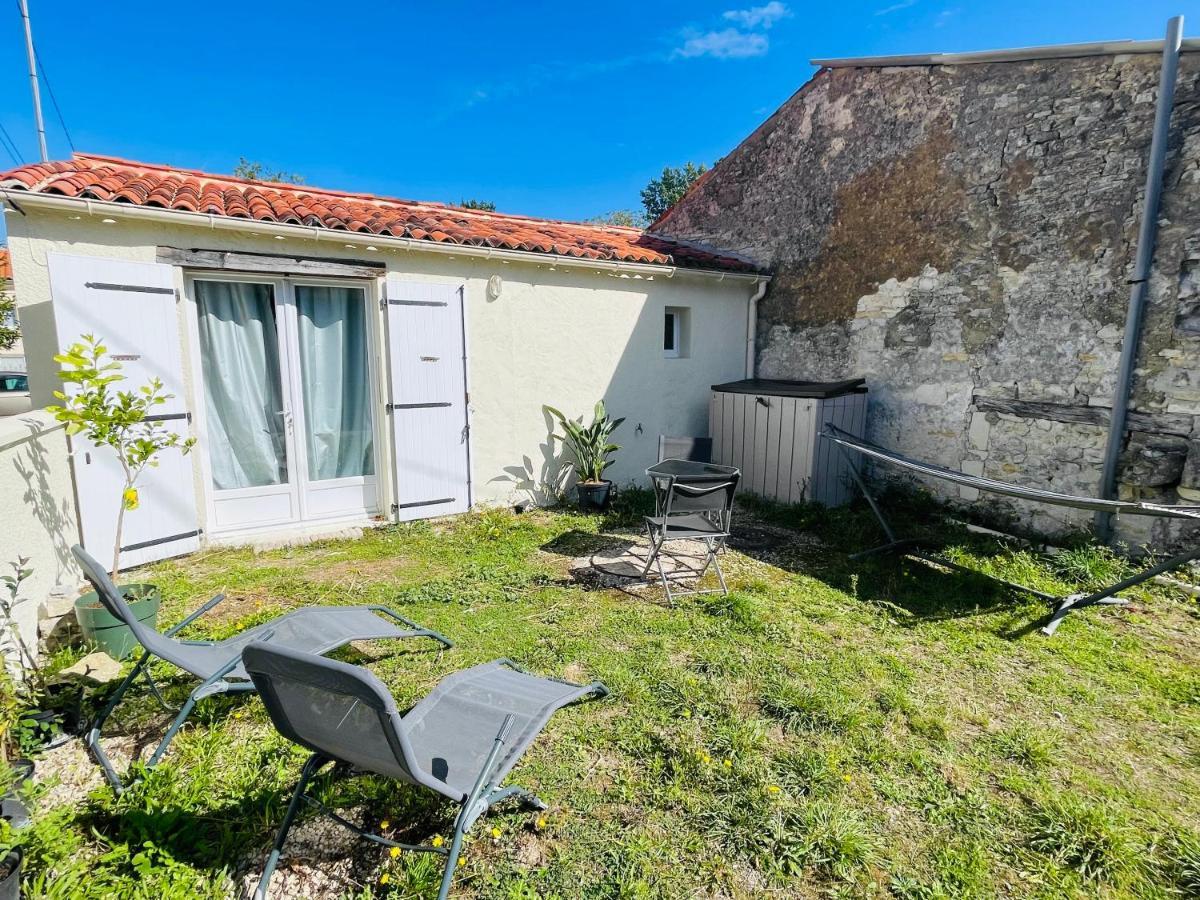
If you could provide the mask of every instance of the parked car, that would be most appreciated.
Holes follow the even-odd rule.
[[[31,408],[31,404],[28,386],[28,377],[24,373],[0,371],[0,416],[8,416],[28,412]]]

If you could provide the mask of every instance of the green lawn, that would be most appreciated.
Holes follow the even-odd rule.
[[[636,522],[634,493],[622,513],[604,519],[559,512],[490,512],[378,530],[362,538],[269,552],[214,550],[143,572],[164,589],[166,625],[220,590],[232,598],[188,634],[220,638],[299,603],[384,603],[458,641],[441,655],[416,642],[348,650],[345,657],[371,667],[405,704],[453,670],[504,655],[544,674],[607,682],[613,698],[560,711],[512,776],[551,803],[544,818],[504,805],[477,825],[455,884],[455,896],[496,898],[825,896],[940,897],[1200,896],[1200,615],[1194,602],[1156,589],[1127,609],[1095,608],[1070,616],[1052,640],[1032,629],[1047,607],[978,579],[892,558],[851,564],[845,554],[878,541],[867,511],[738,510],[748,541],[724,559],[734,592],[728,597],[685,598],[669,609],[658,591],[586,590],[567,575],[569,561],[603,547]],[[59,790],[44,800],[28,844],[26,893],[33,897],[222,897],[235,895],[247,871],[257,872],[305,754],[274,735],[256,698],[208,700],[159,768],[118,801],[103,787],[72,799]],[[438,881],[437,859],[388,855],[362,842],[323,860],[313,853],[322,836],[349,846],[313,821],[296,832],[304,858],[286,853],[276,885],[297,884],[293,864],[334,874],[313,893],[365,897],[426,897]],[[325,787],[328,802],[410,841],[450,835],[452,810],[426,792],[364,778]],[[944,526],[960,560],[1064,593],[1121,567],[1108,555],[1089,549],[1048,560]],[[145,693],[134,694],[108,730],[157,736],[165,718]],[[189,683],[176,679],[170,694],[182,698]]]

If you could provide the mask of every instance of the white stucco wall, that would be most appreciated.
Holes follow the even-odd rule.
[[[27,414],[0,418],[0,507],[3,511],[2,537],[0,541],[0,569],[4,575],[12,574],[11,565],[20,557],[28,557],[32,576],[24,582],[15,612],[20,631],[29,646],[36,648],[38,613],[56,584],[72,589],[80,582],[80,574],[73,564],[69,548],[78,541],[78,528],[66,438],[61,426],[41,409]]]
[[[65,213],[34,210],[27,204],[24,216],[9,212],[7,226],[35,405],[45,405],[55,385],[53,357],[56,347],[45,253],[58,252],[154,262],[158,245],[381,261],[408,280],[465,283],[474,496],[477,503],[507,503],[530,495],[558,468],[562,449],[547,442],[549,423],[541,408],[546,402],[572,414],[589,415],[596,399],[604,398],[612,414],[628,418],[614,438],[623,448],[609,474],[618,483],[643,482],[645,469],[655,458],[659,433],[706,435],[709,385],[742,377],[749,282],[683,273],[646,279],[597,270],[555,268],[551,262],[500,261],[381,247],[376,253],[335,243],[131,220],[103,224],[100,215],[71,218]],[[688,308],[690,352],[686,358],[665,359],[662,352],[663,314],[666,306]],[[193,409],[197,402],[197,367],[184,341],[185,376]],[[504,287],[498,299],[488,299],[485,286],[491,275],[501,275]],[[380,456],[381,475],[391,469],[386,446]],[[197,461],[197,492],[204,490]],[[384,347],[377,347],[381,372]],[[183,288],[182,270],[177,270],[177,284]]]

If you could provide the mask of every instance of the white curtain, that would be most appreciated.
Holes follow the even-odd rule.
[[[306,431],[309,479],[320,480],[373,474],[373,439],[368,372],[365,294],[361,288],[298,285],[295,292],[298,317],[299,351]]]
[[[204,376],[213,486],[221,490],[279,484],[286,482],[286,453],[275,312],[272,286],[221,281],[195,281]]]

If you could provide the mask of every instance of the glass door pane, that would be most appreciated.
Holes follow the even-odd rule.
[[[195,285],[213,484],[218,491],[287,483],[287,455],[274,290],[271,284],[196,280]]]
[[[306,285],[297,284],[295,290],[305,443],[309,481],[374,475],[374,466],[365,292],[362,288]]]

